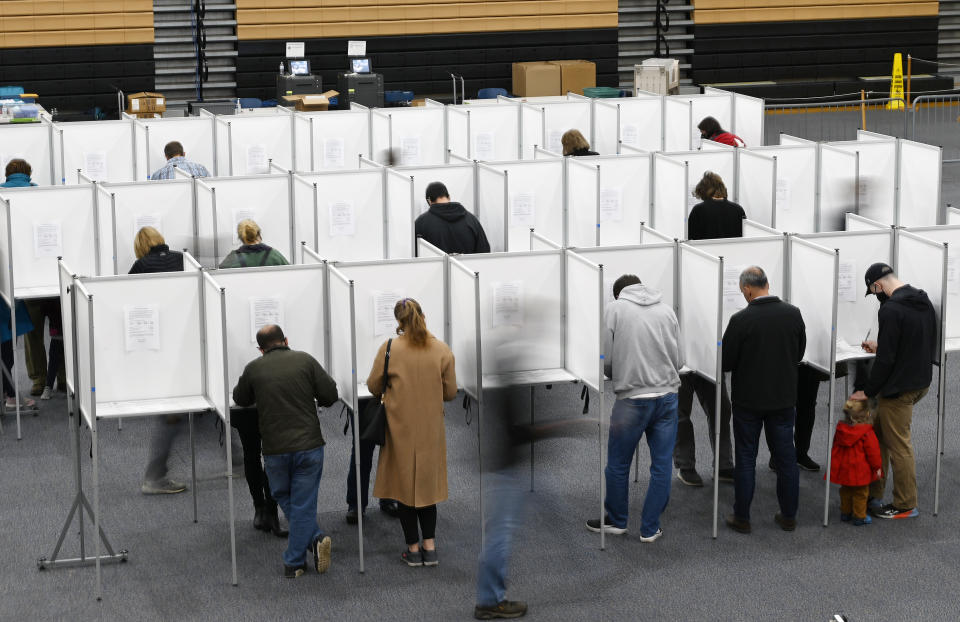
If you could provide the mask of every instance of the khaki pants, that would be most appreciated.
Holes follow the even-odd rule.
[[[876,499],[882,499],[890,468],[893,472],[893,506],[902,510],[916,508],[918,502],[914,455],[910,430],[913,406],[929,391],[925,388],[920,390],[905,392],[894,398],[879,397],[874,423],[874,430],[878,438],[881,450],[883,477],[870,485],[870,496]]]
[[[869,486],[841,486],[839,491],[841,502],[841,513],[851,515],[857,519],[864,519],[866,515],[867,502],[869,491]]]

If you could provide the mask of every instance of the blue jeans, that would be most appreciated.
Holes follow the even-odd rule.
[[[777,469],[777,495],[781,513],[786,518],[795,518],[797,513],[799,489],[799,473],[794,442],[795,407],[785,409],[756,411],[733,405],[733,428],[735,443],[735,496],[734,513],[739,519],[750,520],[750,507],[754,493],[756,462],[761,431],[763,429]]]
[[[678,422],[678,397],[676,393],[669,393],[658,398],[648,399],[619,399],[615,402],[611,416],[608,444],[608,459],[605,471],[606,483],[605,509],[613,526],[623,528],[627,527],[628,511],[629,471],[636,446],[645,433],[651,457],[650,478],[642,512],[641,535],[648,538],[660,529],[660,516],[666,507],[669,500],[672,475],[672,457],[676,439]]]
[[[493,606],[506,599],[506,576],[513,536],[522,519],[528,493],[519,478],[500,472],[484,473],[484,546],[479,555],[477,579],[477,596],[476,605],[481,606]]]
[[[324,448],[322,446],[314,449],[280,454],[264,455],[265,468],[273,496],[287,518],[289,523],[288,546],[282,557],[285,566],[300,566],[305,563],[307,550],[313,540],[324,536],[323,532],[317,524],[317,512],[318,490],[323,468]]]

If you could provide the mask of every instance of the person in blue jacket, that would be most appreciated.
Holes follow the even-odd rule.
[[[16,158],[11,160],[6,164],[5,173],[6,180],[0,187],[23,187],[36,186],[37,184],[31,181],[32,168],[29,163],[22,159]]]
[[[2,382],[5,399],[3,408],[8,411],[16,408],[16,395],[12,381],[12,370],[14,362],[14,355],[13,338],[10,327],[10,306],[0,297],[0,357],[5,369]],[[23,301],[16,300],[16,337],[28,333],[34,328]],[[26,398],[20,403],[21,409],[36,409],[36,404],[33,399]]]

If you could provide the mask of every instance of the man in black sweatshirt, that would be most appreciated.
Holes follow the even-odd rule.
[[[878,313],[879,325],[877,341],[864,341],[862,348],[877,354],[864,389],[856,391],[850,398],[861,400],[877,398],[874,428],[881,445],[883,477],[871,484],[869,506],[874,516],[887,519],[913,518],[918,515],[915,463],[910,430],[913,406],[926,394],[932,379],[932,365],[937,355],[936,313],[926,293],[900,281],[888,264],[876,263],[869,267],[865,275],[867,294],[875,294],[881,303]],[[884,506],[881,501],[885,488],[889,464],[893,471],[893,502]]]
[[[775,522],[786,531],[795,530],[799,488],[799,474],[793,437],[798,367],[804,354],[806,342],[805,326],[800,311],[795,307],[769,294],[769,284],[763,269],[752,265],[740,274],[740,289],[749,305],[731,317],[722,339],[722,369],[732,372],[731,393],[735,450],[735,497],[734,512],[725,520],[732,529],[747,534],[751,531],[749,511],[754,491],[756,460],[761,430],[765,430],[777,469],[777,496],[781,512],[775,515]]]
[[[426,199],[430,206],[428,210],[419,216],[415,222],[415,234],[447,253],[455,254],[490,253],[490,246],[480,222],[459,203],[451,202],[447,188],[440,182],[431,182],[426,189]]]

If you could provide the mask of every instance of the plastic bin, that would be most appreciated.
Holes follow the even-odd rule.
[[[618,98],[622,96],[622,93],[620,89],[612,87],[588,87],[583,89],[585,97],[596,98]]]

